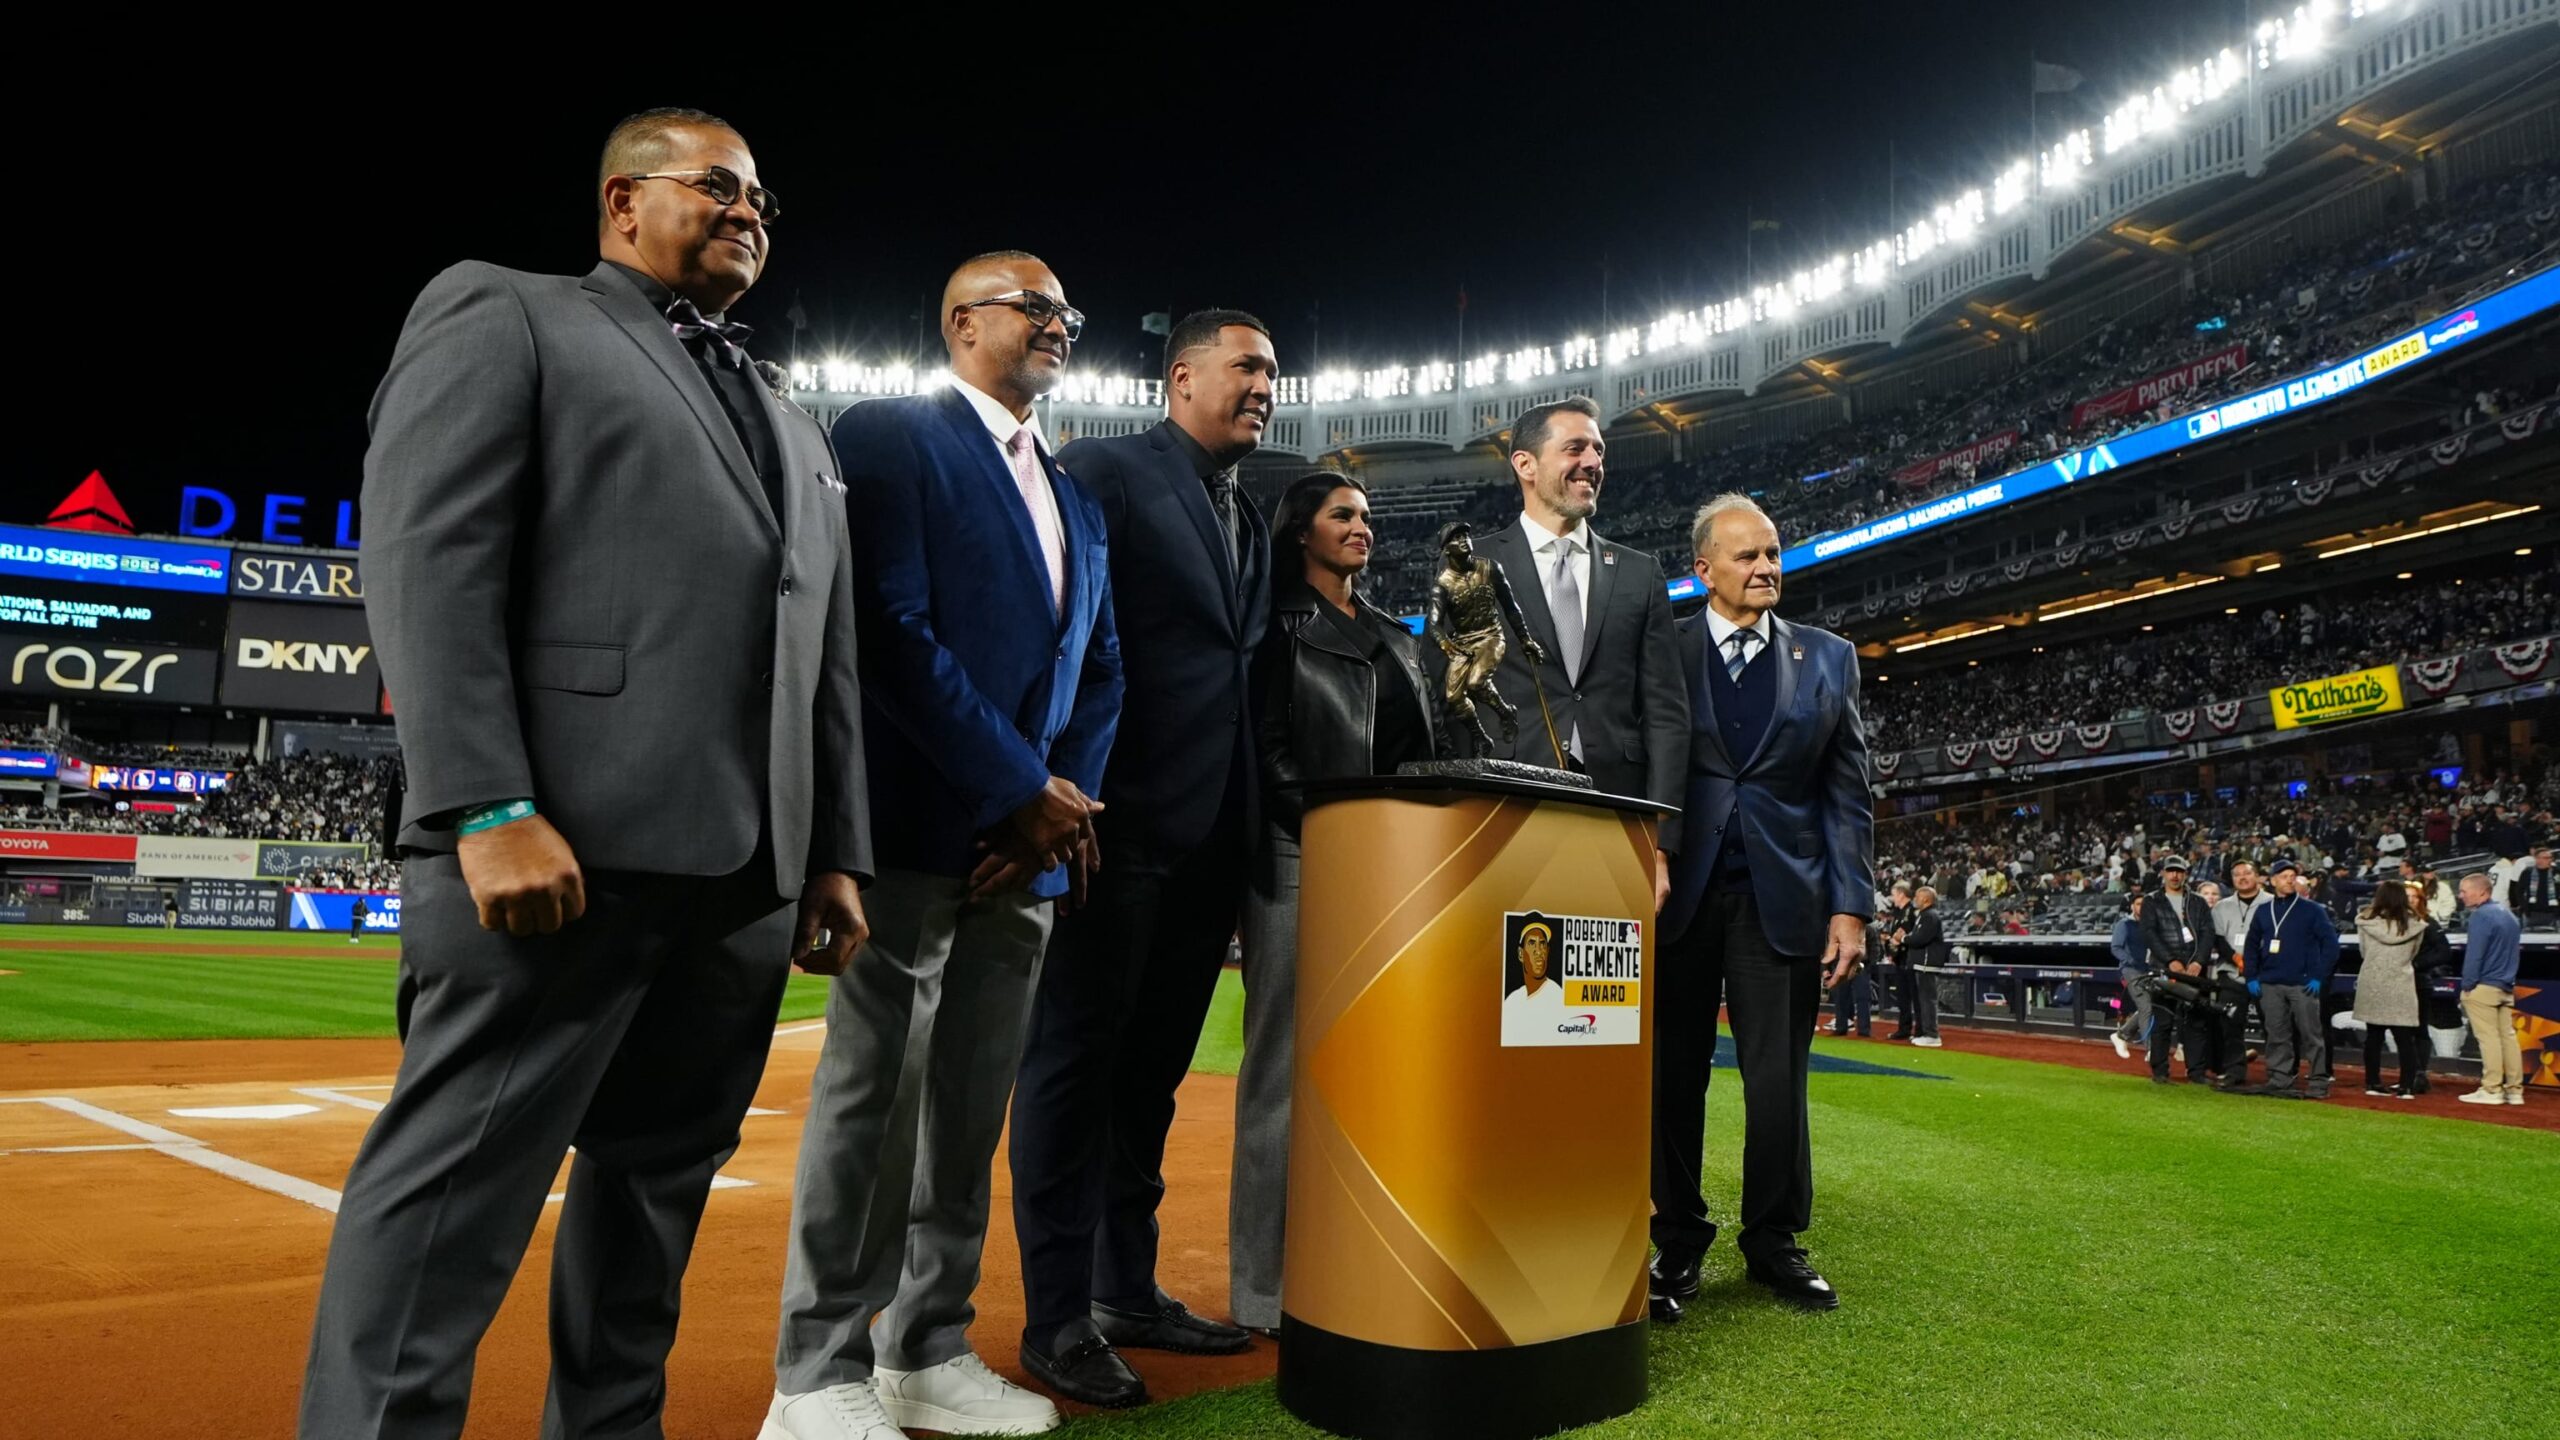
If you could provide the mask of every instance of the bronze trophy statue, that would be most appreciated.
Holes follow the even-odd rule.
[[[1444,564],[1436,576],[1427,614],[1427,631],[1448,661],[1443,698],[1451,716],[1472,727],[1488,753],[1497,743],[1479,708],[1490,708],[1501,727],[1503,745],[1516,740],[1518,729],[1517,710],[1499,692],[1492,679],[1506,652],[1505,619],[1519,634],[1521,646],[1534,667],[1545,662],[1545,652],[1527,627],[1525,616],[1498,564],[1474,556],[1469,528],[1463,521],[1445,525],[1438,540]],[[1563,754],[1554,736],[1551,717],[1546,717],[1551,754]],[[1546,710],[1542,684],[1538,690],[1542,718]]]

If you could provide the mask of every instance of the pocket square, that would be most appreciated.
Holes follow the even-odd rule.
[[[847,486],[841,481],[824,472],[817,472],[817,478],[820,483],[831,492],[841,494],[847,492]]]

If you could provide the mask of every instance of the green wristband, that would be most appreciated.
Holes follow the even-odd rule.
[[[472,809],[465,812],[458,827],[458,834],[468,836],[534,816],[537,812],[533,800],[520,798]]]

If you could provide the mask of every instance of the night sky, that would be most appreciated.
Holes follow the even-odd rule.
[[[1750,239],[1762,280],[1885,233],[1889,138],[1905,215],[1978,182],[2026,146],[2028,53],[2087,73],[2079,94],[2042,101],[2045,127],[2086,123],[2130,86],[2237,39],[2244,16],[2232,0],[2096,5],[1987,2],[1959,7],[1768,6],[1478,8],[1459,26],[1389,31],[1273,8],[1250,28],[1163,10],[1180,43],[1082,28],[1063,10],[1032,26],[984,20],[964,35],[887,32],[860,10],[730,45],[657,39],[652,21],[609,45],[482,63],[470,36],[418,32],[404,44],[447,61],[430,74],[350,51],[340,73],[239,74],[178,86],[100,77],[52,164],[20,174],[22,358],[67,339],[74,364],[42,366],[0,520],[36,522],[91,469],[102,469],[146,531],[173,528],[178,486],[305,494],[321,514],[358,485],[365,407],[413,294],[439,268],[466,257],[554,273],[593,265],[594,155],[615,118],[653,103],[699,105],[738,125],[783,208],[766,277],[735,313],[760,327],[758,354],[790,359],[795,294],[812,319],[800,350],[884,361],[915,355],[920,305],[959,257],[994,247],[1040,252],[1091,319],[1074,363],[1097,372],[1154,371],[1146,311],[1241,305],[1271,322],[1285,369],[1460,357],[1458,295],[1466,292],[1465,355],[1569,334],[1637,320],[1741,291],[1747,218],[1778,222]],[[42,267],[51,219],[65,268]]]

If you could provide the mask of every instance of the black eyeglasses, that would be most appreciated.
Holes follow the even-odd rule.
[[[1046,329],[1052,321],[1061,321],[1065,337],[1072,343],[1079,339],[1086,318],[1082,312],[1039,292],[1025,289],[974,302],[967,302],[956,308],[965,309],[993,305],[1019,309],[1031,324],[1035,332]]]
[[[723,206],[736,205],[742,194],[763,224],[771,224],[778,216],[778,204],[772,192],[761,186],[744,184],[736,174],[724,167],[678,172],[657,172],[628,176],[630,180],[670,179],[694,188]]]

